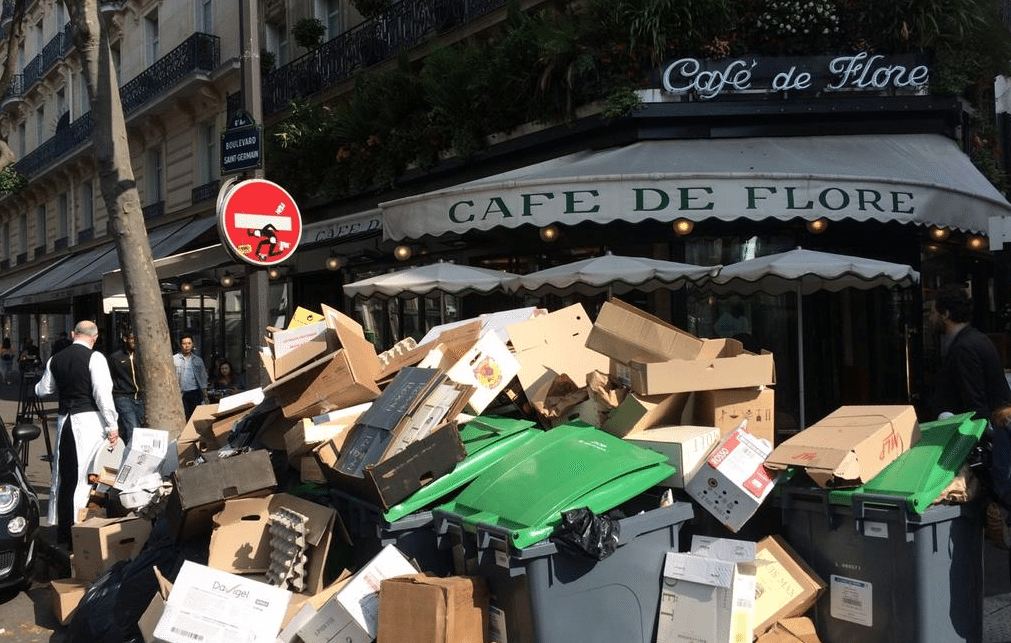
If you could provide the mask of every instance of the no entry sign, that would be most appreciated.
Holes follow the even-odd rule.
[[[252,179],[238,183],[228,191],[220,203],[218,214],[219,234],[223,244],[236,258],[258,266],[269,266],[281,263],[291,256],[298,247],[302,232],[302,226],[299,210],[290,194],[275,183],[260,179]]]

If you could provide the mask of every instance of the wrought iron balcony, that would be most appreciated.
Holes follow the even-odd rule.
[[[401,0],[376,19],[369,20],[325,43],[318,48],[268,74],[263,81],[263,113],[268,116],[286,109],[293,99],[308,97],[348,79],[357,71],[395,57],[402,50],[409,49],[506,4],[508,0]]]
[[[55,135],[46,141],[14,165],[15,169],[26,178],[31,178],[65,154],[91,140],[92,126],[90,112],[75,120],[68,128],[57,131]]]
[[[46,44],[41,52],[25,65],[23,72],[26,88],[30,88],[33,84],[37,82],[60,60],[65,57],[72,47],[72,25],[68,22],[63,29]]]
[[[95,235],[94,227],[90,227],[85,229],[80,230],[77,234],[77,239],[78,243],[81,243],[89,241],[93,239]]]
[[[215,180],[192,189],[191,196],[191,203],[195,204],[206,201],[216,199],[219,190],[220,180]]]
[[[6,89],[0,101],[1,103],[11,99],[18,99],[23,98],[24,94],[23,76],[20,73],[11,77],[10,85]]]
[[[2,8],[2,12],[0,12],[0,23],[5,25],[12,20],[15,6],[15,0],[3,0]]]
[[[172,86],[187,75],[196,71],[212,72],[220,63],[220,42],[216,36],[200,33],[196,33],[179,45],[121,88],[120,92],[124,113],[128,114],[146,103]]]
[[[143,218],[146,220],[156,218],[165,214],[165,201],[159,201],[142,207]]]

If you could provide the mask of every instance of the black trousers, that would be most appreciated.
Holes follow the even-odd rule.
[[[71,528],[74,523],[74,513],[73,498],[75,489],[78,483],[78,460],[72,424],[72,416],[68,416],[62,428],[59,446],[59,458],[57,463],[59,479],[56,502],[57,510],[57,541],[71,543]]]
[[[203,402],[203,391],[200,389],[191,389],[193,390],[182,391],[182,400],[184,408],[184,414],[187,421],[197,407]]]

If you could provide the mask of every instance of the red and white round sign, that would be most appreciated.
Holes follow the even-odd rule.
[[[302,224],[299,210],[290,194],[277,184],[263,179],[251,179],[240,182],[230,189],[220,202],[218,213],[219,236],[227,249],[239,259],[258,266],[269,266],[281,263],[290,257],[298,247],[302,232]]]

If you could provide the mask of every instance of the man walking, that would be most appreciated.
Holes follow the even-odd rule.
[[[117,416],[112,397],[112,384],[107,362],[103,355],[92,349],[98,337],[98,328],[93,322],[85,320],[78,323],[74,328],[72,345],[48,359],[42,376],[35,386],[35,394],[40,397],[56,394],[59,400],[57,426],[57,444],[52,470],[48,522],[57,525],[57,541],[70,545],[71,527],[76,521],[79,510],[86,507],[90,492],[88,473],[95,456],[107,439],[109,448],[114,447],[118,439]]]
[[[123,336],[121,348],[107,357],[113,384],[112,394],[119,421],[119,436],[128,445],[131,438],[132,429],[141,425],[144,417],[144,406],[139,384],[140,380],[135,357],[136,341],[132,331],[127,331]]]
[[[208,401],[207,387],[208,383],[208,375],[202,358],[193,352],[194,342],[191,334],[185,333],[180,337],[180,352],[173,355],[173,360],[181,391],[185,417],[188,419],[197,406]]]

